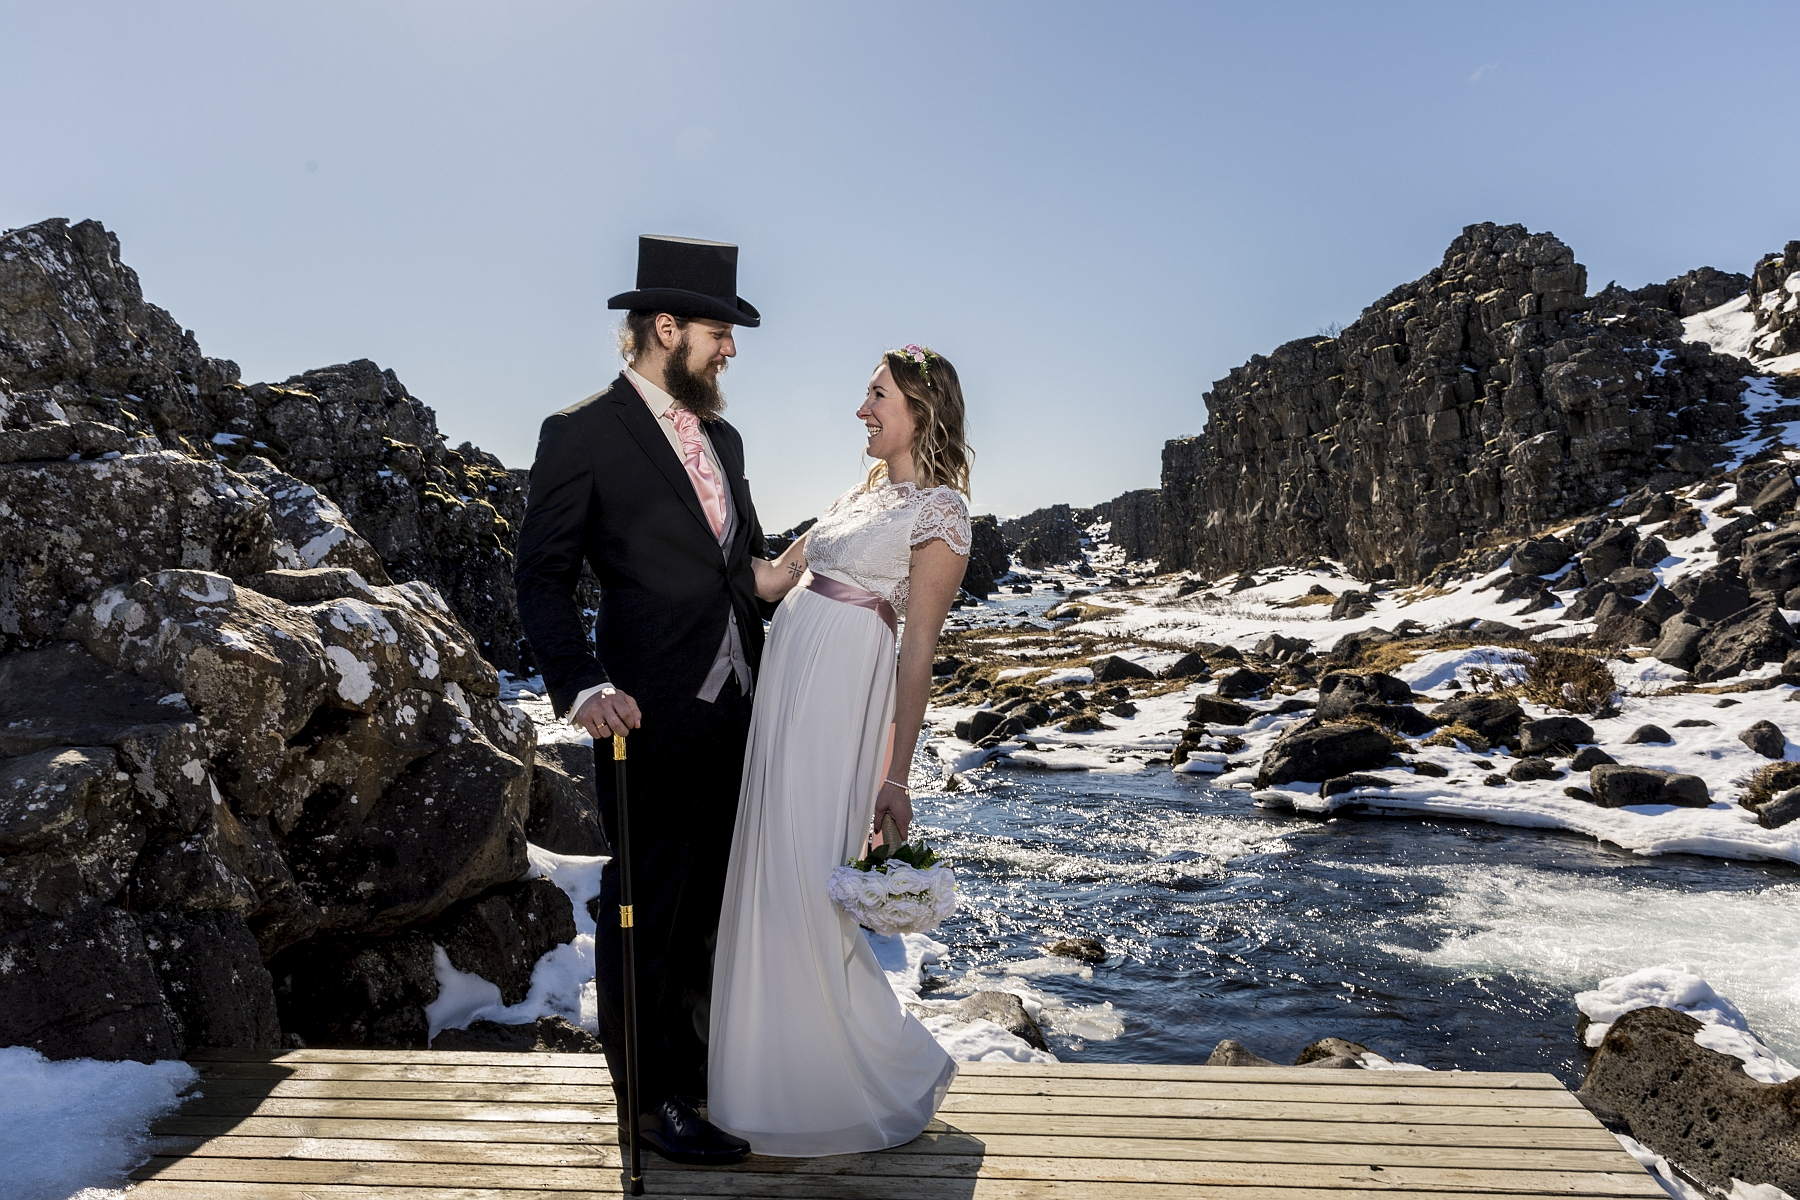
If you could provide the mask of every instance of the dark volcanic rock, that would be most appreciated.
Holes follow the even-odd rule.
[[[264,967],[256,938],[236,915],[216,912],[142,914],[137,919],[164,994],[179,1018],[185,1050],[222,1047],[276,1049],[283,1045],[270,974]]]
[[[1314,1042],[1302,1049],[1295,1059],[1294,1066],[1303,1066],[1315,1068],[1339,1067],[1344,1068],[1360,1068],[1360,1056],[1372,1053],[1367,1046],[1336,1037],[1327,1037]]]
[[[1612,808],[1640,805],[1672,805],[1686,807],[1705,807],[1712,802],[1705,781],[1696,776],[1628,765],[1600,765],[1591,769],[1590,777],[1596,801],[1601,807]]]
[[[1537,757],[1528,757],[1518,761],[1508,772],[1508,777],[1514,781],[1526,781],[1556,779],[1561,777],[1561,773],[1553,763],[1546,759]]]
[[[1743,610],[1706,629],[1699,642],[1699,660],[1694,669],[1694,678],[1703,683],[1730,677],[1772,661],[1781,662],[1800,642],[1775,604],[1765,603]]]
[[[1274,681],[1271,677],[1248,667],[1232,671],[1220,677],[1216,690],[1219,696],[1232,699],[1240,699],[1254,697],[1267,690]]]
[[[1737,1179],[1750,1184],[1767,1184],[1800,1194],[1800,1079],[1773,1086],[1747,1076],[1738,1059],[1698,1045],[1694,1039],[1702,1024],[1688,1015],[1665,1008],[1643,1008],[1626,1013],[1613,1023],[1591,1062],[1581,1090],[1613,1107],[1629,1122],[1632,1136],[1703,1182],[1723,1192]]]
[[[420,996],[436,993],[428,955],[401,971],[396,946],[450,908],[520,879],[534,775],[534,732],[521,710],[500,701],[493,659],[516,664],[507,546],[523,492],[511,473],[473,448],[444,449],[429,411],[370,363],[310,373],[279,387],[242,387],[232,364],[205,358],[166,313],[147,304],[103,229],[52,222],[0,236],[0,941],[0,1044],[33,1044],[56,1056],[171,1057],[202,1046],[276,1046],[284,1033],[405,1045],[422,1042]],[[436,589],[434,580],[486,631],[474,636]],[[276,961],[289,1002],[278,1009],[266,961]],[[388,1004],[396,978],[412,1004]]]
[[[963,590],[975,596],[984,598],[993,593],[998,579],[1010,571],[1009,548],[996,519],[991,515],[981,515],[971,519],[971,544],[969,560],[962,584]]]
[[[1524,717],[1523,711],[1516,701],[1504,698],[1470,696],[1441,703],[1433,709],[1432,716],[1440,725],[1459,724],[1466,726],[1491,743],[1508,742],[1518,736]]]
[[[425,1049],[429,1042],[429,1024],[424,1007],[437,998],[439,988],[434,971],[432,942],[424,932],[409,930],[390,938],[361,942],[313,938],[277,956],[270,963],[283,1030],[299,1034],[307,1044],[322,1046],[368,1046]]]
[[[1766,828],[1779,828],[1800,819],[1800,788],[1794,788],[1764,803],[1757,809],[1758,823]]]
[[[1706,631],[1705,624],[1684,612],[1677,614],[1664,622],[1660,628],[1658,640],[1650,652],[1654,658],[1684,670],[1692,670],[1699,660],[1701,643]]]
[[[541,743],[536,750],[529,815],[524,826],[528,842],[559,854],[594,856],[609,853],[600,818],[594,780],[595,761],[593,748],[582,743]]]
[[[1558,570],[1570,561],[1572,550],[1560,537],[1546,536],[1541,538],[1528,539],[1517,546],[1507,564],[1509,570],[1518,575],[1540,576],[1549,574]]]
[[[538,959],[558,945],[573,941],[576,935],[572,905],[566,893],[546,879],[532,879],[493,890],[479,900],[457,906],[440,918],[429,931],[433,941],[442,946],[454,967],[479,976],[498,986],[504,1003],[510,1006],[523,1002],[529,991],[533,969]]]
[[[1800,584],[1800,522],[1765,532],[1754,533],[1745,539],[1742,548],[1741,575],[1751,594],[1761,597],[1771,596],[1780,597]]]
[[[946,1009],[919,1004],[907,1004],[908,1009],[918,1016],[949,1016],[960,1022],[979,1020],[992,1021],[1037,1049],[1048,1050],[1048,1045],[1040,1026],[1032,1019],[1019,998],[1011,993],[994,991],[978,991]]]
[[[1595,742],[1595,732],[1588,723],[1578,718],[1565,716],[1523,721],[1520,727],[1520,752],[1530,755],[1557,754],[1572,754],[1576,747]]]
[[[1257,784],[1261,788],[1296,781],[1321,781],[1354,772],[1368,770],[1384,765],[1392,753],[1392,743],[1386,734],[1363,723],[1320,724],[1291,732],[1278,739],[1264,756]]]
[[[1366,718],[1404,735],[1414,737],[1429,733],[1437,727],[1437,721],[1410,705],[1395,705],[1372,703],[1357,703],[1341,715]]]
[[[1090,964],[1101,964],[1107,959],[1108,954],[1103,944],[1096,939],[1089,937],[1075,937],[1060,939],[1046,947],[1045,952],[1052,956],[1071,957]]]
[[[70,918],[117,898],[145,843],[146,831],[137,821],[134,801],[110,747],[55,747],[4,761],[0,774],[0,928],[20,927],[50,918]]]
[[[1204,1066],[1227,1067],[1279,1067],[1281,1064],[1256,1054],[1234,1039],[1227,1038],[1218,1042],[1206,1061]]]
[[[544,1016],[529,1024],[508,1025],[486,1020],[476,1020],[465,1028],[442,1030],[431,1042],[431,1049],[447,1051],[586,1053],[600,1054],[603,1050],[598,1038],[559,1016]]]
[[[41,394],[33,431],[42,439],[64,421],[99,454],[101,438],[80,431],[103,424],[125,440],[108,448],[133,456],[169,449],[187,458],[166,460],[168,470],[230,466],[256,455],[325,494],[377,552],[393,579],[427,581],[450,601],[491,662],[518,671],[520,634],[510,580],[512,543],[525,502],[524,483],[495,459],[467,443],[451,451],[439,436],[431,409],[409,395],[394,375],[365,360],[305,373],[278,385],[242,385],[235,363],[206,357],[167,312],[145,301],[136,274],[120,261],[118,240],[96,223],[53,220],[0,234],[0,375],[14,391]],[[186,549],[212,560],[162,556],[160,564],[241,574],[232,561],[237,538],[196,534],[185,539]],[[171,485],[131,528],[194,517],[193,509],[222,508],[201,498],[212,485],[197,494]],[[109,570],[120,583],[148,572],[123,535],[123,555],[59,564],[58,571]],[[268,521],[268,499],[253,490],[234,520]],[[320,543],[309,566],[333,555],[332,545]],[[54,536],[40,549],[54,553]]]
[[[1669,306],[1670,285],[1635,294],[1616,287],[1587,298],[1585,270],[1556,237],[1515,226],[1471,225],[1450,245],[1440,266],[1374,302],[1336,338],[1306,337],[1249,360],[1206,393],[1206,433],[1166,443],[1163,456],[1160,562],[1165,569],[1196,569],[1214,577],[1271,563],[1337,558],[1358,578],[1421,579],[1498,530],[1524,536],[1657,481],[1657,491],[1712,455],[1676,453],[1660,464],[1657,446],[1723,443],[1740,435],[1744,362],[1683,341],[1679,316]]]
[[[1160,551],[1160,492],[1156,489],[1141,489],[1125,493],[1094,508],[1092,514],[1095,520],[1109,521],[1112,525],[1106,539],[1113,545],[1121,548],[1129,561],[1156,559]]]
[[[1749,591],[1738,572],[1717,564],[1703,571],[1685,576],[1670,590],[1682,601],[1688,614],[1702,622],[1717,622],[1743,610],[1752,603]]]
[[[1571,770],[1578,772],[1590,771],[1596,766],[1616,763],[1616,759],[1597,746],[1587,746],[1576,752],[1569,765]]]
[[[1069,505],[1061,504],[1038,510],[1021,517],[1003,522],[999,526],[1001,534],[1015,546],[1014,555],[1023,566],[1039,568],[1052,564],[1065,563],[1080,558],[1083,530]]]
[[[0,1045],[25,1045],[52,1059],[87,1057],[148,1061],[181,1057],[185,1050],[179,1015],[165,997],[141,929],[132,915],[111,907],[88,911],[75,918],[42,923],[0,937],[0,1021]]]
[[[1745,745],[1761,756],[1772,759],[1781,759],[1785,753],[1787,742],[1785,735],[1780,728],[1770,721],[1764,720],[1755,723],[1740,733],[1739,738]]]
[[[1580,552],[1579,561],[1588,579],[1604,579],[1613,572],[1631,564],[1637,546],[1638,534],[1636,527],[1618,525],[1610,528],[1586,545]]]
[[[1255,716],[1255,711],[1246,706],[1212,696],[1196,696],[1188,716],[1189,722],[1232,727],[1240,727],[1248,724]]]
[[[1410,686],[1395,677],[1377,672],[1363,674],[1351,672],[1330,672],[1319,682],[1320,698],[1318,713],[1321,719],[1330,720],[1346,715],[1358,704],[1409,704],[1413,698]]]
[[[1625,744],[1665,744],[1672,743],[1674,739],[1668,732],[1661,727],[1653,724],[1645,724],[1634,730],[1625,740]]]
[[[1147,680],[1156,678],[1154,672],[1131,660],[1112,654],[1094,665],[1094,680],[1095,684],[1137,679]]]
[[[1167,679],[1186,678],[1204,678],[1210,674],[1210,669],[1201,655],[1197,652],[1190,651],[1162,671],[1162,677]]]

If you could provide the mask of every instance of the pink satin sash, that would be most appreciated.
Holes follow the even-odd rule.
[[[808,571],[805,577],[798,586],[809,590],[829,599],[864,608],[876,613],[897,639],[897,613],[888,601],[875,593],[838,580]]]

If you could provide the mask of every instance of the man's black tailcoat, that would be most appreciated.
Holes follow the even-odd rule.
[[[683,465],[636,389],[622,374],[608,389],[548,418],[543,424],[517,556],[516,579],[520,616],[559,717],[584,689],[609,682],[638,701],[644,724],[627,741],[638,986],[641,1100],[645,1110],[676,1094],[703,1098],[711,965],[749,721],[750,701],[733,679],[713,704],[697,698],[734,612],[751,669],[759,665],[764,636],[750,559],[765,543],[744,476],[742,440],[728,423],[705,426],[731,491],[738,523],[728,546],[719,545]],[[603,872],[596,946],[599,1031],[615,1080],[624,1080],[617,871]],[[589,644],[574,596],[584,559],[602,585],[596,647]],[[610,743],[596,745],[596,789],[609,842],[617,846]]]
[[[549,417],[542,427],[514,572],[521,620],[559,716],[580,691],[609,681],[647,709],[697,694],[726,632],[727,612],[735,608],[747,658],[755,669],[764,643],[750,558],[765,546],[746,480],[741,435],[722,420],[705,425],[739,516],[732,543],[721,550],[682,463],[634,386],[622,375],[607,389]],[[594,655],[573,596],[585,556],[603,589]]]

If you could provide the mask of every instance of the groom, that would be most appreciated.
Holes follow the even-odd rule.
[[[611,845],[618,846],[609,739],[628,733],[639,1028],[640,1108],[644,1141],[666,1159],[712,1165],[743,1159],[749,1145],[703,1120],[711,968],[763,632],[750,561],[765,544],[745,477],[742,439],[721,416],[724,403],[717,379],[735,353],[733,326],[758,326],[758,311],[736,295],[736,245],[648,235],[640,239],[636,290],[612,297],[608,308],[629,310],[620,340],[628,366],[606,389],[545,419],[533,467],[515,572],[520,617],[558,715],[567,714],[595,739],[599,808]],[[617,871],[603,872],[596,948],[599,1031],[623,1114],[624,1039]],[[585,561],[599,580],[602,599],[592,645],[574,596]]]

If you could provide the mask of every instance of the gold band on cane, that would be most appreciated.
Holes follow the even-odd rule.
[[[630,928],[634,927],[634,905],[620,905],[620,924],[621,928]]]
[[[615,735],[613,738],[613,757],[615,761],[624,761],[626,758],[626,738],[622,735]]]

